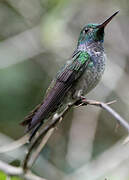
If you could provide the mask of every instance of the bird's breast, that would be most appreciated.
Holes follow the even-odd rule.
[[[78,81],[77,85],[76,86],[77,91],[81,90],[83,92],[82,94],[84,95],[88,93],[90,91],[97,85],[101,78],[105,68],[105,56],[104,52],[102,52],[93,50],[89,52],[90,56],[90,61],[85,70],[82,76]]]

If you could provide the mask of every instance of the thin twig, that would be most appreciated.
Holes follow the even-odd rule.
[[[12,142],[12,143],[5,145],[0,148],[0,153],[4,153],[15,150],[16,149],[17,149],[22,146],[28,143],[29,143],[29,139],[30,135],[28,134],[25,135],[19,139],[15,141]]]
[[[33,154],[32,153],[30,161],[28,165],[29,169],[32,167],[39,155],[45,145],[50,137],[52,135],[55,128],[53,128],[49,130],[44,137],[40,143],[40,144]]]
[[[97,106],[104,109],[114,117],[129,133],[129,124],[116,112],[110,107],[108,106],[110,105],[117,101],[113,101],[106,103],[101,102],[92,100],[88,100],[84,97],[82,97],[82,99],[72,103],[68,104],[68,105],[64,110],[64,111],[56,116],[56,117],[54,116],[51,122],[44,128],[39,131],[39,133],[38,137],[36,137],[34,141],[30,147],[23,163],[23,168],[25,171],[29,168],[27,167],[31,167],[35,161],[42,149],[46,143],[50,136],[47,136],[47,140],[44,136],[48,133],[49,135],[49,132],[52,128],[53,130],[50,134],[51,136],[53,132],[55,127],[57,127],[58,124],[60,119],[62,120],[67,113],[71,108],[71,107],[75,106],[79,107],[78,106],[92,105]],[[37,145],[41,137],[46,140],[43,140],[42,141],[37,149],[36,154],[35,152],[34,157],[32,153],[32,162],[30,164],[32,165],[27,165],[29,164],[29,160],[34,147]],[[45,144],[44,143],[45,141]]]
[[[6,163],[2,161],[0,161],[0,170],[1,170],[7,174],[7,175],[11,176],[15,175],[16,177],[16,175],[22,178],[29,180],[45,180],[45,179],[38,176],[34,174],[30,171],[27,171],[25,174],[23,170],[23,169],[19,167],[15,167]]]
[[[114,110],[107,104],[111,103],[110,104],[113,102],[106,103],[95,101],[90,100],[86,100],[86,105],[89,104],[89,105],[93,105],[98,106],[104,109],[114,117],[118,122],[119,123],[126,129],[129,134],[129,123],[123,118]],[[84,103],[85,105],[85,102]]]
[[[22,172],[22,168],[18,168],[10,165],[2,161],[0,161],[0,170],[1,170],[7,174],[10,175],[21,175],[23,171]]]

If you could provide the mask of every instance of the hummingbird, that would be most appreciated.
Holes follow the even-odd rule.
[[[104,31],[106,26],[119,11],[117,11],[111,16],[102,23],[96,24],[91,23],[84,26],[80,33],[76,49],[66,63],[57,73],[55,77],[48,88],[44,97],[43,101],[32,111],[30,113],[21,123],[21,125],[26,126],[26,132],[30,132],[30,141],[38,130],[47,119],[51,117],[54,113],[59,112],[70,102],[76,101],[80,99],[92,90],[100,81],[105,69],[105,60],[104,45],[103,47],[104,41]]]

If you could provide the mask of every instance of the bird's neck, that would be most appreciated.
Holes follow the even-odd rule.
[[[95,42],[96,41],[85,41],[87,42],[79,43],[77,46],[77,50],[82,51],[88,51],[93,49],[96,48],[101,51],[105,50],[104,49],[103,46],[103,42],[99,41]]]

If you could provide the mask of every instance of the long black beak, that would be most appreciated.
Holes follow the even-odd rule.
[[[98,26],[99,29],[104,28],[105,28],[108,23],[113,19],[113,17],[117,15],[119,11],[116,12],[106,20],[101,24],[99,25]]]

